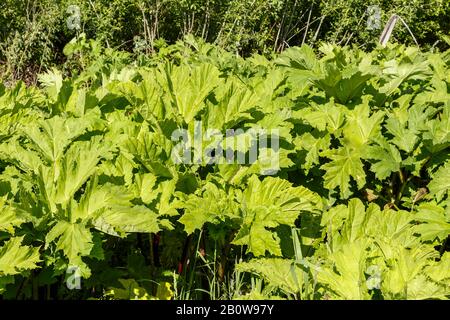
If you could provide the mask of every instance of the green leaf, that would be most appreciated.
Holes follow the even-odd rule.
[[[54,163],[60,160],[70,143],[87,131],[89,129],[93,129],[99,121],[97,112],[91,112],[83,118],[63,118],[59,116],[52,117],[52,118],[40,121],[38,123],[28,125],[24,130],[25,134],[32,142],[35,148],[43,155],[44,159],[50,163]]]
[[[440,283],[446,282],[448,287],[450,284],[450,253],[445,251],[441,257],[439,262],[435,262],[426,267],[426,273],[432,280],[437,282]]]
[[[421,241],[433,241],[437,238],[441,241],[445,240],[450,234],[450,208],[447,207],[446,209],[433,203],[425,203],[418,206],[418,211],[414,218],[416,220],[423,223],[418,225],[414,226],[414,230],[421,235]]]
[[[432,153],[436,153],[450,147],[450,103],[447,103],[444,108],[443,112],[439,115],[437,119],[433,119],[427,122],[426,123],[425,127],[427,130],[423,135],[423,139],[425,140],[425,144]],[[450,102],[450,96],[445,92],[448,96],[447,98]],[[446,91],[446,85],[444,82],[445,89]]]
[[[184,65],[180,66],[174,66],[170,68],[166,68],[167,86],[169,90],[174,106],[179,114],[183,117],[185,123],[190,123],[198,113],[198,112],[204,108],[204,101],[213,89],[220,83],[219,74],[219,70],[213,65],[204,63],[199,66],[188,66]]]
[[[394,145],[390,144],[384,139],[377,140],[379,145],[374,145],[366,147],[364,153],[363,158],[378,161],[371,164],[371,169],[379,180],[383,180],[389,176],[393,172],[399,172],[401,166],[402,160],[401,155],[399,151]]]
[[[233,194],[227,194],[224,190],[220,189],[213,183],[208,183],[204,186],[200,197],[194,194],[189,196],[184,203],[185,212],[179,220],[185,227],[185,231],[189,234],[193,233],[196,228],[200,230],[203,225],[208,222],[211,223],[217,223],[224,222],[226,218],[232,219],[234,218],[238,218],[235,206],[233,203]]]
[[[357,148],[366,144],[372,139],[380,135],[380,126],[384,116],[384,112],[377,112],[370,116],[369,117],[370,110],[368,102],[366,100],[363,104],[359,105],[353,110],[346,115],[346,124],[343,130],[345,144]]]
[[[119,279],[119,282],[122,288],[115,288],[117,287],[109,288],[106,291],[104,295],[113,299],[124,300],[151,300],[151,296],[147,293],[146,289],[142,287],[133,279]]]
[[[279,178],[267,177],[261,182],[254,174],[249,180],[247,188],[238,200],[241,204],[243,220],[242,225],[232,243],[249,246],[249,252],[251,252],[256,256],[264,255],[266,251],[279,256],[281,255],[280,240],[276,233],[267,230],[267,228],[275,228],[280,225],[284,225],[293,226],[301,211],[312,211],[320,209],[321,205],[321,199],[318,195],[303,187],[294,187],[287,181]]]
[[[346,110],[340,105],[334,103],[333,100],[328,103],[320,105],[314,105],[310,108],[298,110],[293,113],[293,117],[302,119],[308,124],[320,131],[324,131],[326,130],[330,133],[336,134],[344,123]]]
[[[118,235],[117,233],[139,232],[144,233],[155,233],[160,231],[160,222],[158,219],[158,215],[151,210],[144,206],[125,207],[115,206],[98,215],[94,220],[93,223],[95,227],[104,232],[110,233],[114,235]],[[109,231],[112,226],[114,232]],[[161,223],[165,223],[162,220]]]
[[[156,191],[154,189],[156,182],[157,177],[152,174],[148,173],[149,174],[145,174],[138,176],[136,176],[138,181],[136,182],[139,187],[140,191],[139,195],[143,203],[148,204],[152,202],[157,196],[158,195]]]
[[[445,165],[440,168],[433,174],[433,178],[431,182],[429,184],[430,194],[435,195],[438,200],[441,200],[444,196],[450,189],[450,161],[447,161]]]
[[[0,249],[0,278],[4,276],[13,275],[19,274],[26,270],[30,270],[38,268],[37,263],[41,261],[40,259],[39,248],[35,248],[30,246],[21,246],[24,236],[20,237],[14,237],[7,241]]]
[[[271,287],[283,290],[287,294],[297,294],[302,287],[303,283],[303,277],[304,271],[291,260],[287,259],[273,258],[263,258],[259,259],[253,259],[248,262],[242,262],[236,265],[236,269],[239,271],[252,273],[257,275],[264,279],[267,285]]]
[[[403,61],[399,63],[395,60],[389,60],[384,63],[384,68],[383,73],[385,76],[386,82],[379,90],[387,96],[392,95],[395,91],[404,82],[411,79],[424,79],[430,74],[430,70],[427,61],[421,61],[418,59],[413,63],[407,61]]]
[[[29,217],[22,211],[15,208],[7,203],[7,196],[3,196],[5,197],[0,197],[0,231],[6,231],[11,234],[14,234],[15,229],[21,225],[29,220]]]
[[[362,163],[360,159],[360,154],[358,150],[352,149],[346,146],[338,149],[339,150],[329,150],[322,153],[332,160],[331,161],[321,166],[321,169],[325,170],[324,181],[324,187],[330,190],[334,190],[336,187],[340,187],[340,193],[343,198],[347,198],[351,195],[350,186],[350,178],[352,178],[356,181],[358,189],[360,189],[366,184],[365,173]]]
[[[367,255],[366,249],[368,244],[366,240],[362,239],[350,243],[339,250],[330,254],[327,258],[333,264],[322,269],[318,273],[318,278],[319,282],[329,287],[335,298],[339,299],[354,300],[368,299],[369,297],[367,286],[366,287],[364,272],[366,268],[366,263]]]
[[[248,245],[248,251],[252,253],[256,256],[262,256],[266,254],[266,251],[277,256],[282,256],[280,244],[280,239],[277,234],[272,231],[267,230],[265,224],[261,221],[268,216],[263,214],[258,214],[257,216],[244,220],[244,224],[235,237],[232,243],[238,245]]]
[[[392,299],[416,299],[427,294],[430,299],[435,293],[435,285],[426,281],[422,274],[425,266],[429,263],[430,259],[436,258],[436,252],[432,248],[421,246],[412,249],[404,248],[402,245],[391,249],[389,255],[384,256],[390,266],[389,272],[385,273],[381,286],[381,291]],[[423,289],[425,292],[419,292]],[[383,252],[387,252],[385,249]]]
[[[90,141],[85,141],[73,143],[62,159],[60,164],[56,164],[50,167],[44,166],[40,167],[39,175],[41,192],[45,197],[52,211],[56,211],[56,205],[60,204],[67,207],[74,195],[89,178],[94,173],[101,158],[108,157],[111,147],[106,143],[102,142],[100,137],[95,137]]]
[[[400,149],[408,153],[412,152],[418,140],[418,130],[414,129],[407,128],[405,124],[402,124],[397,118],[391,117],[386,120],[386,129],[395,137],[390,141]]]
[[[315,165],[319,165],[319,158],[321,153],[325,150],[329,149],[330,145],[331,139],[329,134],[322,135],[316,132],[311,133],[306,133],[301,136],[295,137],[294,143],[297,149],[303,150],[307,152],[303,166],[308,172]]]
[[[235,78],[231,77],[227,81],[226,83],[215,90],[215,97],[219,103],[217,104],[209,102],[207,104],[207,120],[208,128],[220,130],[223,128],[231,128],[243,120],[247,120],[252,118],[250,112],[257,106],[259,98],[255,93]]]
[[[65,255],[69,260],[69,264],[78,265],[81,261],[81,257],[89,255],[93,247],[93,239],[90,231],[83,223],[72,223],[65,221],[58,221],[49,232],[46,236],[46,248],[57,239],[56,248],[63,251]]]

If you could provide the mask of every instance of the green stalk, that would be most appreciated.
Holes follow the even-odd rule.
[[[192,287],[194,282],[195,270],[197,262],[197,253],[200,245],[200,241],[203,233],[203,228],[200,232],[196,247],[195,253],[193,259],[194,260],[192,266],[189,276],[188,288],[189,288],[188,292],[190,293],[192,291]]]

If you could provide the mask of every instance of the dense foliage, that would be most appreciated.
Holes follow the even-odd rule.
[[[129,63],[129,54],[101,48],[97,43],[81,37],[71,42],[64,50],[69,59],[80,58],[70,78],[57,68],[40,76],[40,87],[27,87],[21,82],[10,88],[0,86],[0,294],[4,299],[20,298],[178,299],[182,298],[241,299],[441,299],[450,298],[450,255],[447,240],[450,233],[450,53],[422,53],[416,48],[399,45],[375,49],[372,53],[330,45],[321,45],[319,56],[308,46],[290,48],[270,60],[258,54],[245,59],[209,44],[189,38],[136,63]],[[269,145],[250,163],[213,163],[197,155],[213,149],[219,159],[231,154],[248,154],[257,137],[247,133],[252,129],[277,130],[278,145]],[[175,130],[187,129],[186,147],[195,157],[191,163],[176,162],[179,142],[172,138]],[[196,144],[194,137],[198,130],[217,129],[224,137],[205,136],[205,144]],[[74,271],[83,278],[79,289],[71,290],[66,286]],[[269,159],[279,159],[279,170],[266,171]],[[235,135],[224,135],[231,129],[237,130]],[[245,137],[244,145],[234,142]]]
[[[0,4],[0,57],[2,77],[14,80],[21,79],[35,83],[35,74],[64,61],[63,46],[78,33],[85,32],[89,38],[95,38],[107,47],[125,49],[136,54],[147,53],[157,50],[162,38],[172,44],[186,35],[191,34],[245,56],[257,52],[265,54],[303,44],[318,47],[322,41],[342,45],[355,45],[368,49],[374,48],[382,29],[392,14],[397,14],[405,20],[421,47],[445,46],[442,36],[449,35],[450,23],[450,2],[446,0],[375,0],[369,1],[357,0],[194,0],[40,0],[3,0]],[[400,25],[394,31],[394,38],[403,44],[414,44],[413,39],[404,26]],[[380,21],[376,27],[368,28],[368,22],[378,13],[370,7],[378,5]],[[79,28],[69,28],[69,23],[78,22]],[[73,9],[74,5],[78,6],[79,11]]]

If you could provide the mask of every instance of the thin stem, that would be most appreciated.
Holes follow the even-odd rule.
[[[312,7],[309,12],[307,23],[306,30],[305,30],[302,42],[302,46],[305,43],[307,34],[309,30],[310,21],[312,12]]]

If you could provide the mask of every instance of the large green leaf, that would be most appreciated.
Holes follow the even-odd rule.
[[[418,211],[414,218],[416,220],[421,222],[421,224],[414,226],[414,230],[421,235],[422,241],[433,241],[437,239],[441,241],[445,240],[450,234],[450,207],[443,208],[433,203],[424,203],[418,207],[417,211]]]
[[[81,262],[81,257],[89,255],[93,247],[92,235],[88,227],[81,223],[72,223],[65,221],[59,221],[49,232],[46,236],[46,246],[56,240],[56,248],[63,251],[65,255],[69,260],[69,263],[76,265]]]
[[[28,246],[23,246],[22,244],[24,236],[19,237],[14,237],[8,240],[0,249],[0,277],[4,276],[13,275],[19,274],[26,270],[31,270],[39,267],[38,266],[37,263],[41,261],[40,259],[39,248]]]
[[[324,181],[324,187],[330,190],[333,190],[338,187],[340,188],[340,193],[343,198],[347,198],[351,195],[350,186],[350,178],[352,178],[356,183],[358,189],[360,189],[366,184],[366,176],[361,159],[360,151],[346,146],[335,150],[327,150],[322,153],[332,160],[331,161],[321,166],[321,169],[325,170]]]
[[[429,185],[430,192],[437,197],[438,200],[442,199],[446,193],[450,190],[450,161],[448,161],[445,165],[440,168],[434,173],[433,178]]]
[[[281,255],[281,250],[278,237],[275,232],[270,232],[267,228],[275,228],[280,225],[284,225],[293,226],[301,211],[313,211],[321,208],[321,198],[317,195],[306,188],[302,187],[293,187],[288,181],[278,178],[268,177],[261,181],[254,174],[249,180],[247,188],[238,199],[241,206],[243,220],[242,225],[237,234],[233,242],[240,245],[248,244],[249,250],[257,256],[264,255],[266,251],[276,255]]]
[[[344,246],[339,250],[334,252],[327,257],[332,264],[332,265],[323,268],[318,273],[318,280],[322,283],[330,288],[334,298],[350,300],[354,300],[369,299],[369,294],[365,279],[364,272],[366,269],[366,260],[368,254],[366,250],[368,244],[366,240],[360,239]]]
[[[167,88],[172,100],[173,105],[186,123],[190,123],[200,110],[204,109],[204,101],[210,93],[220,82],[218,69],[214,66],[210,64],[202,64],[198,66],[189,66],[185,65],[179,66],[167,66],[165,70],[166,74]]]

